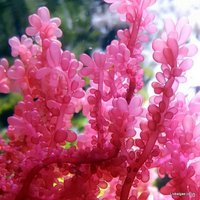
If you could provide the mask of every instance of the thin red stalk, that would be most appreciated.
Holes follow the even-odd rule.
[[[151,135],[147,142],[143,151],[138,162],[136,161],[130,166],[131,168],[127,175],[123,185],[122,188],[120,196],[120,200],[128,200],[129,194],[134,180],[136,176],[138,171],[142,166],[148,158],[152,151],[154,147],[157,140],[158,136],[160,132],[155,129],[155,131],[151,131]],[[165,111],[161,114],[161,118],[160,122],[157,123],[157,127],[160,125],[158,124],[162,124],[164,120],[164,116],[169,106],[169,99],[171,98],[166,97],[163,93],[163,98],[162,98],[166,105],[166,107]]]
[[[112,159],[116,157],[117,157],[118,153],[119,153],[119,149],[115,148],[116,149],[113,149],[111,154],[109,157],[105,157],[105,155],[103,154],[98,156],[100,157],[97,158],[92,156],[95,155],[91,151],[88,157],[88,158],[83,157],[81,152],[81,155],[74,158],[72,157],[67,158],[63,159],[59,158],[58,154],[53,157],[48,158],[44,160],[42,164],[39,164],[29,171],[29,172],[26,176],[26,178],[23,183],[23,185],[21,189],[17,195],[15,199],[16,200],[21,200],[26,199],[26,198],[28,194],[29,188],[33,180],[38,173],[44,168],[51,164],[66,163],[78,165],[83,164],[97,164],[97,165],[101,163]],[[79,153],[78,151],[77,153]]]
[[[51,162],[47,162],[43,164],[41,164],[33,168],[27,175],[25,180],[24,181],[23,185],[21,189],[17,195],[15,199],[15,200],[19,200],[26,199],[27,195],[27,194],[29,190],[30,185],[34,178],[38,173],[41,169],[51,164]]]
[[[49,148],[50,146],[49,151],[51,147],[52,149],[56,144],[54,139],[55,135],[55,132],[61,128],[62,128],[62,121],[64,117],[65,111],[67,107],[67,104],[63,104],[61,107],[60,111],[60,115],[58,116],[55,130],[52,134],[49,146]]]
[[[136,18],[134,25],[132,28],[131,35],[130,39],[127,46],[129,48],[131,55],[133,52],[134,48],[138,34],[142,18],[142,11],[140,10],[142,10],[143,0],[141,3],[141,8],[138,12]],[[133,93],[134,95],[135,86],[136,82],[135,84],[135,79],[133,80],[130,79],[130,82],[129,87],[127,91],[126,99],[128,104],[130,103]]]
[[[142,153],[141,155],[141,159],[137,162],[135,161],[132,168],[131,169],[128,173],[126,177],[125,181],[122,187],[121,195],[120,196],[120,200],[128,200],[129,194],[131,188],[136,175],[137,175],[138,170],[139,170],[148,158],[152,151],[158,136],[158,133],[155,132],[154,135],[151,136],[146,145],[146,147]]]
[[[128,104],[129,104],[131,100],[135,90],[135,85],[136,87],[135,83],[135,79],[131,80],[130,81],[129,88],[127,89],[126,100]]]
[[[127,46],[129,49],[131,54],[133,53],[133,49],[135,45],[139,30],[141,22],[142,16],[142,12],[139,10],[133,27],[132,26],[131,36]]]
[[[97,117],[96,121],[97,119],[98,131],[98,146],[101,148],[103,148],[103,135],[104,137],[103,132],[103,126],[101,121],[102,115],[101,116],[102,102],[101,102],[103,91],[103,79],[104,73],[103,69],[104,70],[102,66],[100,73],[99,78],[99,80],[98,89],[100,93],[100,98],[98,100],[98,105],[97,103],[98,109]]]

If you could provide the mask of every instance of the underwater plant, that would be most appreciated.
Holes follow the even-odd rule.
[[[11,66],[4,57],[0,62],[0,93],[18,92],[24,98],[16,105],[13,116],[8,118],[7,140],[0,136],[0,200],[113,200],[144,200],[153,195],[153,199],[200,199],[200,93],[196,94],[189,103],[184,94],[177,92],[179,84],[186,81],[185,72],[192,67],[193,63],[191,57],[198,51],[194,44],[187,43],[192,30],[186,18],[182,18],[176,24],[171,20],[166,20],[164,30],[160,38],[155,39],[152,44],[154,61],[161,65],[160,71],[156,73],[156,81],[151,84],[155,94],[149,98],[147,109],[143,104],[143,99],[139,92],[144,86],[143,78],[144,74],[141,64],[145,58],[143,54],[143,44],[149,42],[149,35],[155,33],[156,28],[153,23],[154,15],[147,10],[156,0],[104,0],[111,4],[110,9],[118,13],[121,20],[128,24],[128,28],[117,32],[118,37],[109,44],[104,52],[94,52],[92,56],[83,53],[78,61],[73,53],[62,49],[62,45],[58,38],[62,37],[62,32],[59,28],[61,22],[59,18],[51,18],[48,9],[44,7],[38,8],[37,13],[28,17],[30,25],[26,30],[26,34],[20,38],[14,37],[9,40],[12,56],[16,58]],[[76,133],[72,126],[72,118],[77,113],[81,113],[87,119],[87,123],[81,133]],[[157,174],[161,178],[168,177],[168,182],[159,190],[152,185]],[[85,87],[85,77],[89,78],[89,86]]]

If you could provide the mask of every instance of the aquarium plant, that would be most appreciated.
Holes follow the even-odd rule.
[[[152,43],[152,51],[148,54],[153,56],[154,65],[160,64],[160,71],[156,73],[156,78],[152,85],[154,93],[148,100],[148,105],[144,106],[140,90],[144,87],[142,63],[145,59],[143,53],[144,45],[148,43],[150,36],[156,32],[156,28],[153,22],[155,16],[148,9],[156,0],[104,0],[110,4],[110,10],[118,13],[121,21],[128,25],[124,30],[118,30],[116,39],[109,44],[104,52],[95,52],[91,55],[81,54],[79,59],[71,52],[63,49],[59,38],[63,35],[59,27],[61,23],[60,18],[51,18],[48,9],[40,6],[36,14],[29,16],[29,24],[21,38],[13,37],[9,40],[14,61],[11,65],[4,57],[0,62],[0,93],[7,93],[16,92],[22,95],[22,99],[15,105],[14,114],[7,119],[9,124],[4,137],[0,137],[0,200],[7,200],[137,200],[154,199],[200,199],[200,93],[196,94],[189,102],[184,94],[178,92],[178,86],[186,81],[185,72],[193,66],[192,56],[198,51],[195,45],[189,43],[191,28],[186,18],[182,18],[176,22],[169,19],[165,21],[163,32]],[[75,130],[72,125],[73,117],[79,113],[84,119],[86,123],[81,132]],[[155,185],[158,178],[167,180],[159,190]]]

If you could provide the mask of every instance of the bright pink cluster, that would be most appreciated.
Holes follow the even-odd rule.
[[[20,38],[14,37],[9,40],[12,56],[16,58],[10,68],[6,58],[0,61],[0,93],[17,92],[23,95],[23,100],[18,103],[14,111],[14,115],[8,118],[9,125],[7,131],[8,142],[0,137],[0,200],[7,200],[98,200],[145,200],[150,198],[157,199],[189,199],[196,200],[200,199],[200,149],[199,145],[200,137],[200,94],[198,94],[188,103],[184,95],[177,92],[179,84],[185,81],[185,71],[189,69],[193,63],[190,57],[197,53],[197,48],[193,45],[187,43],[191,30],[187,20],[183,18],[175,24],[169,19],[165,24],[165,30],[160,39],[153,40],[153,57],[156,62],[161,64],[161,71],[156,74],[156,80],[152,85],[155,95],[150,98],[147,110],[143,105],[143,98],[138,93],[143,86],[143,71],[140,63],[145,59],[142,55],[143,43],[149,41],[148,34],[154,33],[156,29],[153,24],[154,15],[146,10],[156,1],[152,0],[104,0],[111,5],[111,9],[117,11],[123,20],[128,23],[129,28],[118,31],[118,39],[111,42],[104,52],[96,52],[91,56],[82,53],[79,62],[71,52],[62,50],[61,44],[58,38],[63,34],[59,28],[60,18],[51,18],[48,9],[44,7],[39,8],[37,12],[29,17],[30,26],[25,30],[28,36],[24,35]],[[76,133],[73,128],[71,122],[74,115],[80,111],[89,120],[82,133]],[[170,180],[160,191],[153,187],[153,180],[156,176],[156,169],[160,177],[168,176]],[[90,82],[89,87],[85,89],[85,77],[89,78]]]

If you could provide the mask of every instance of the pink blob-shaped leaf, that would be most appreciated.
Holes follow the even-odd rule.
[[[42,79],[43,78],[50,73],[51,69],[47,68],[48,67],[44,67],[40,69],[39,69],[36,74],[36,78],[38,79]]]
[[[177,40],[176,40],[172,38],[168,38],[167,43],[168,46],[171,50],[173,54],[174,58],[177,58],[179,49],[178,45]]]
[[[30,16],[29,17],[29,21],[30,25],[38,28],[39,29],[42,25],[41,20],[39,16],[35,14],[34,14]]]
[[[106,57],[104,53],[95,52],[93,55],[93,57],[97,67],[102,68],[104,68],[105,62]]]
[[[37,32],[37,30],[33,27],[27,27],[26,30],[27,35],[32,36],[34,36]]]
[[[73,80],[71,84],[71,90],[76,90],[79,86],[79,82],[75,80]]]
[[[15,116],[12,116],[8,118],[8,123],[11,125],[15,126],[19,126],[23,127],[25,124],[23,119],[21,118],[19,118]]]
[[[85,96],[85,95],[84,91],[76,91],[73,93],[73,97],[77,98],[81,98]]]
[[[176,29],[178,33],[179,32],[180,33],[185,25],[189,23],[189,22],[188,18],[185,17],[181,17],[183,18],[179,19],[176,25]]]
[[[78,60],[72,60],[70,64],[69,70],[68,73],[69,78],[71,79],[77,74],[77,70],[79,66],[79,62],[76,61]]]
[[[159,72],[157,73],[156,74],[156,78],[161,84],[165,84],[166,82],[165,78],[163,74],[164,73]]]
[[[128,112],[128,107],[127,102],[124,98],[120,97],[121,98],[117,99],[117,106],[120,110],[120,111],[124,112]]]
[[[189,69],[193,66],[193,60],[191,59],[185,59],[187,60],[183,60],[180,65],[179,67],[184,71],[188,70]]]
[[[174,66],[174,57],[171,49],[169,48],[164,48],[163,53],[164,56],[168,64],[172,67]]]
[[[167,45],[166,42],[161,39],[155,39],[153,42],[152,46],[155,51],[162,51],[165,47],[166,49]]]
[[[145,170],[142,172],[142,176],[141,180],[145,183],[149,181],[150,177],[149,170],[145,169],[147,170]]]
[[[130,104],[129,105],[129,111],[130,115],[137,116],[139,116],[142,112],[143,110],[141,106],[142,104],[142,97],[140,96],[134,96],[131,100]]]
[[[188,115],[184,117],[182,124],[184,129],[186,133],[188,132],[192,132],[193,131],[195,126],[195,122],[193,118],[190,116]]]
[[[61,143],[65,142],[66,138],[67,140],[68,135],[66,130],[64,130],[60,129],[62,130],[57,130],[54,135],[54,139],[56,143]]]
[[[91,67],[95,67],[95,64],[91,57],[86,54],[81,54],[80,59],[81,62],[86,66]]]
[[[25,74],[25,70],[23,66],[14,66],[16,65],[12,66],[11,69],[10,67],[7,73],[8,77],[11,79],[13,79],[18,80],[23,78]]]
[[[61,50],[59,46],[56,42],[52,42],[49,49],[48,48],[47,54],[47,58],[48,62],[51,67],[55,67],[59,65],[60,64],[61,56]]]
[[[162,52],[154,52],[153,55],[154,60],[159,63],[166,64],[168,64],[168,62],[167,62],[165,57],[164,56]]]
[[[62,25],[61,24],[61,22],[60,18],[56,17],[54,19],[53,17],[50,21],[54,23],[58,26]]]
[[[43,21],[48,22],[50,19],[50,15],[49,10],[45,7],[40,7],[37,12],[40,17]]]
[[[0,81],[0,93],[6,93],[4,94],[9,93],[10,89],[8,85],[5,83],[1,83]]]
[[[69,142],[74,142],[77,138],[76,132],[75,134],[73,131],[69,130],[67,132],[67,139],[65,139]]]
[[[179,39],[178,43],[179,41],[179,45],[180,45],[186,42],[188,39],[191,33],[192,29],[190,25],[185,25],[182,29],[180,33]]]

